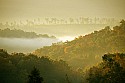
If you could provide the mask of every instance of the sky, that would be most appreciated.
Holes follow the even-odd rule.
[[[62,17],[60,18],[69,17],[81,17],[79,16],[88,17],[103,17],[120,18],[125,18],[125,0],[0,0],[0,21],[8,20],[21,19],[25,19],[29,18],[30,19],[34,18],[49,17]]]

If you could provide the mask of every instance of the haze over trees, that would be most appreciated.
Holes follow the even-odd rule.
[[[80,16],[82,17],[77,17],[63,18],[49,17],[44,18],[40,18],[32,19],[33,20],[29,19],[25,20],[21,21],[21,20],[16,22],[16,21],[1,23],[0,22],[0,27],[12,27],[27,26],[34,26],[38,25],[36,26],[43,25],[58,25],[62,24],[60,25],[69,24],[107,24],[111,25],[118,24],[119,20],[120,20],[122,19],[108,18],[99,18],[95,17],[95,18],[84,17]]]
[[[65,18],[53,17],[47,17],[39,18],[41,17],[37,18],[29,19],[20,20],[22,19],[7,21],[9,22],[4,21],[6,22],[1,22],[0,25],[0,29],[3,29],[1,30],[8,28],[12,30],[12,29],[23,30],[29,32],[34,32],[38,34],[46,34],[53,35],[57,37],[67,36],[76,37],[80,35],[84,35],[90,33],[95,30],[99,30],[108,25],[111,26],[118,25],[120,20],[122,19],[112,18],[102,18],[96,17],[90,18],[92,17],[85,17],[81,16],[79,17],[69,17]]]

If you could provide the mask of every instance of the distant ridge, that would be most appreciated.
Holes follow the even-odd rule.
[[[38,34],[38,35],[34,32],[26,32],[22,30],[18,29],[13,29],[11,30],[8,28],[4,29],[2,30],[1,28],[0,30],[0,37],[5,38],[40,38],[38,37],[45,38],[57,38],[54,36],[50,36],[47,34]]]

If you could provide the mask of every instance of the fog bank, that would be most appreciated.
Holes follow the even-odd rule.
[[[22,52],[26,53],[33,52],[35,50],[44,46],[49,46],[53,43],[59,42],[59,40],[58,39],[48,38],[37,38],[31,39],[17,38],[0,38],[0,48],[2,48],[8,50],[8,52],[12,53],[13,52]]]

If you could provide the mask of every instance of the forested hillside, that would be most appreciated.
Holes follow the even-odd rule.
[[[105,54],[106,53],[113,53],[120,52],[124,53],[125,51],[125,21],[123,20],[122,19],[119,26],[114,26],[112,30],[109,26],[108,26],[101,30],[92,32],[93,33],[84,36],[80,36],[72,41],[68,41],[63,43],[64,42],[56,43],[55,43],[51,46],[46,46],[42,48],[35,50],[34,54],[38,55],[39,56],[47,56],[51,58],[52,59],[61,59],[65,61],[67,61],[67,63],[75,68],[84,68],[92,65],[100,61],[101,61],[101,55]]]
[[[51,60],[50,58],[46,57],[39,57],[35,55],[31,54],[26,54],[28,55],[21,53],[16,53],[8,54],[6,50],[0,49],[0,83],[27,83],[28,79],[28,76],[33,68],[36,67],[40,72],[40,74],[44,81],[44,83],[67,83],[67,81],[69,81],[73,83],[80,83],[82,79],[82,74],[78,73],[80,72],[74,71],[72,70],[65,61],[61,60],[57,61],[58,60]]]

